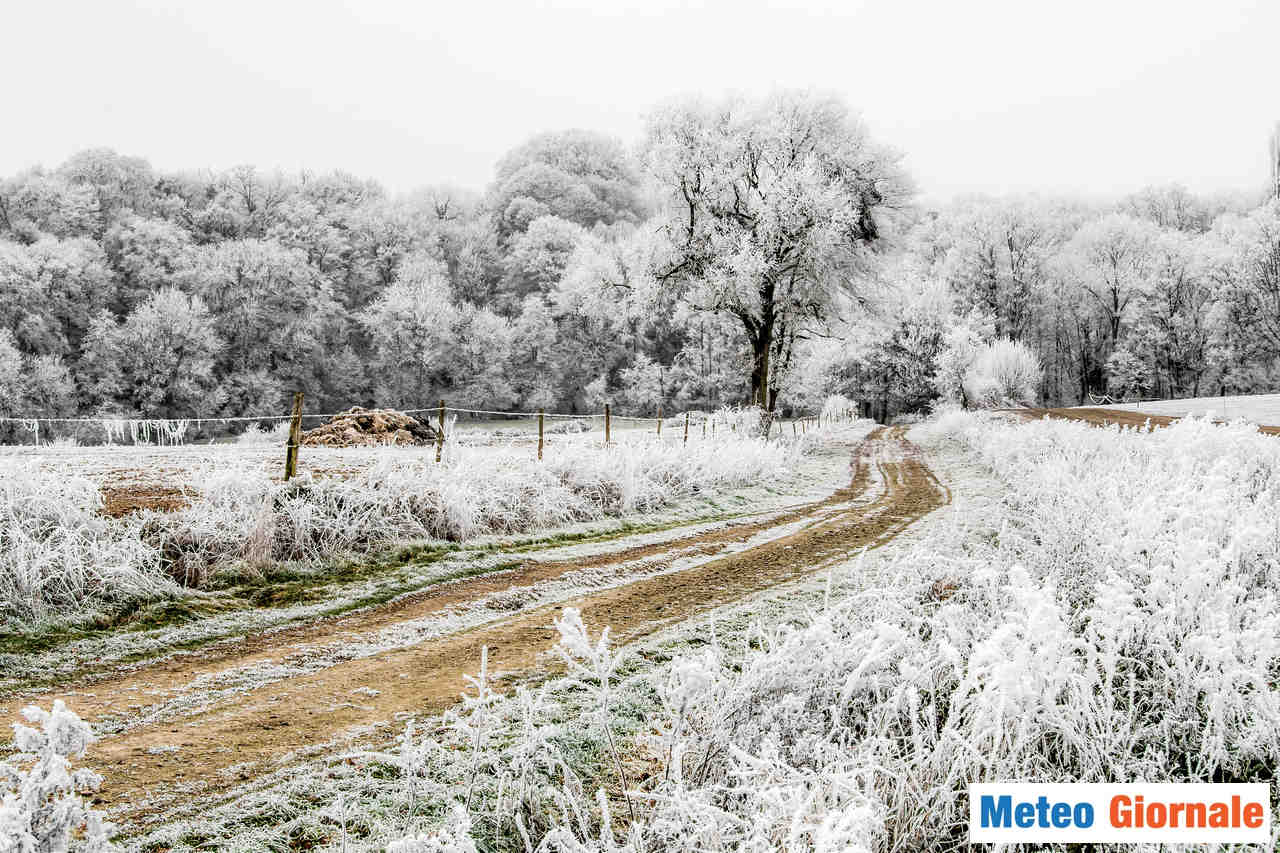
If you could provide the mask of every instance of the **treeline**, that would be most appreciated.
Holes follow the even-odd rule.
[[[0,181],[0,416],[219,417],[283,413],[290,391],[306,390],[311,412],[358,404],[424,408],[442,397],[458,407],[590,411],[607,400],[638,413],[766,400],[787,408],[840,392],[896,412],[922,407],[939,395],[939,368],[980,343],[1006,338],[1028,344],[1044,366],[1038,396],[1049,404],[1089,402],[1090,395],[1177,396],[1274,390],[1280,349],[1280,204],[1257,197],[1200,198],[1177,187],[1153,188],[1106,205],[1051,198],[963,199],[934,211],[910,203],[905,181],[835,100],[786,93],[750,106],[676,105],[651,122],[641,157],[606,136],[579,131],[540,135],[506,155],[484,193],[437,187],[395,197],[375,183],[343,174],[283,176],[243,167],[220,173],[162,173],[140,159],[105,150],[84,151],[53,170],[34,169]]]
[[[866,323],[850,325],[836,340],[811,347],[806,379],[807,386],[834,386],[892,412],[918,409],[939,395],[939,370],[984,341],[1007,339],[1025,344],[1040,357],[1039,400],[1050,405],[1087,404],[1106,395],[1116,399],[1182,397],[1275,391],[1280,385],[1280,203],[1260,192],[1199,197],[1178,186],[1161,186],[1103,204],[1048,197],[965,198],[919,216],[903,236],[898,251],[878,272],[886,300]]]
[[[563,280],[574,254],[589,246],[597,264],[648,215],[638,170],[619,142],[596,134],[571,132],[536,137],[504,158],[485,194],[436,187],[394,198],[376,183],[341,174],[282,176],[244,167],[221,173],[162,174],[143,160],[106,150],[83,151],[53,170],[34,169],[0,181],[0,416],[96,415],[220,417],[284,412],[289,392],[304,388],[312,411],[362,404],[426,406],[443,396],[457,406],[577,411],[611,397],[624,406],[652,409],[662,397],[711,406],[741,399],[743,379],[724,364],[725,333],[711,320],[624,306]]]

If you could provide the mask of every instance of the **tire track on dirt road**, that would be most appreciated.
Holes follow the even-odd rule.
[[[619,551],[612,558],[660,555],[663,549],[685,552],[702,546],[717,555],[729,541],[741,542],[781,523],[796,527],[784,535],[683,568],[516,613],[470,629],[266,684],[181,718],[140,726],[94,744],[85,762],[106,777],[99,801],[114,810],[113,818],[132,823],[193,801],[206,804],[246,781],[279,769],[293,754],[395,721],[398,715],[440,712],[455,703],[464,686],[463,675],[477,671],[482,647],[488,648],[490,670],[523,679],[549,675],[557,668],[544,656],[557,639],[551,622],[564,607],[577,607],[593,631],[609,625],[614,642],[622,645],[766,589],[805,578],[863,548],[883,545],[913,522],[949,500],[949,495],[898,428],[879,428],[855,448],[850,486],[815,504],[766,521],[715,530],[698,537]],[[509,577],[479,578],[438,592],[450,599],[514,581]],[[398,619],[423,607],[444,606],[429,594],[411,604],[367,615],[370,621]],[[128,700],[128,690],[120,684],[102,683],[92,687],[97,702],[108,696]],[[519,580],[527,583],[556,568],[534,563]]]

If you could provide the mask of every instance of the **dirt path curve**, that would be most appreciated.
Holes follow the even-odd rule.
[[[488,647],[490,670],[523,679],[554,671],[545,655],[556,639],[551,624],[562,607],[577,607],[593,631],[608,624],[615,642],[623,644],[770,587],[805,578],[865,547],[880,546],[914,521],[948,501],[949,496],[899,429],[881,428],[857,445],[851,483],[825,500],[766,521],[728,527],[683,540],[623,550],[594,560],[664,557],[667,552],[704,555],[702,562],[495,620],[470,629],[326,667],[314,673],[278,680],[196,709],[183,716],[143,724],[95,744],[85,762],[106,777],[100,801],[115,811],[114,819],[132,822],[191,801],[205,802],[253,778],[280,769],[296,752],[374,729],[409,714],[437,712],[456,703],[465,675],[477,669],[482,647]],[[75,709],[91,720],[140,697],[141,685],[162,686],[166,679],[186,685],[196,675],[257,657],[266,660],[307,636],[304,631],[278,633],[247,642],[240,651],[198,664],[166,662],[115,680],[96,683],[73,699]],[[566,570],[565,564],[529,562],[513,571],[453,584],[344,621],[341,631],[368,630],[504,586],[533,583]],[[772,526],[792,524],[789,533],[725,554],[726,546],[748,542]]]

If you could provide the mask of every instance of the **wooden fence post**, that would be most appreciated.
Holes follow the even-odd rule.
[[[296,474],[298,451],[301,438],[301,422],[304,393],[299,391],[294,394],[293,406],[286,454],[284,477],[286,482]]]
[[[659,403],[657,411],[657,435],[660,439],[662,428],[662,420],[663,416],[661,403]]]
[[[538,460],[541,461],[543,457],[544,433],[544,410],[540,408],[538,418],[538,450],[537,452]]]
[[[687,444],[688,440],[689,422],[690,415],[686,410],[686,414],[684,428],[683,443]]]
[[[438,431],[436,453],[436,462],[439,463],[442,459],[442,451],[445,438],[445,402],[442,398],[439,402],[438,417]]]
[[[610,404],[606,403],[604,407],[605,446],[606,446],[610,443],[611,437],[611,417]]]

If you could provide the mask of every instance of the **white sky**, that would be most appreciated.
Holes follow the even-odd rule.
[[[79,148],[104,145],[147,158],[162,170],[253,164],[270,169],[340,169],[381,180],[395,191],[438,182],[483,188],[501,154],[537,131],[584,126],[636,140],[646,110],[667,96],[690,92],[762,92],[776,86],[809,86],[840,91],[863,113],[876,136],[900,149],[926,198],[941,199],[959,192],[1063,191],[1112,196],[1155,182],[1179,181],[1198,191],[1259,187],[1266,181],[1266,138],[1280,115],[1280,0],[889,0],[797,3],[727,2],[407,2],[135,0],[6,0],[0,19],[6,42],[0,54],[0,175],[40,163],[51,167]]]

